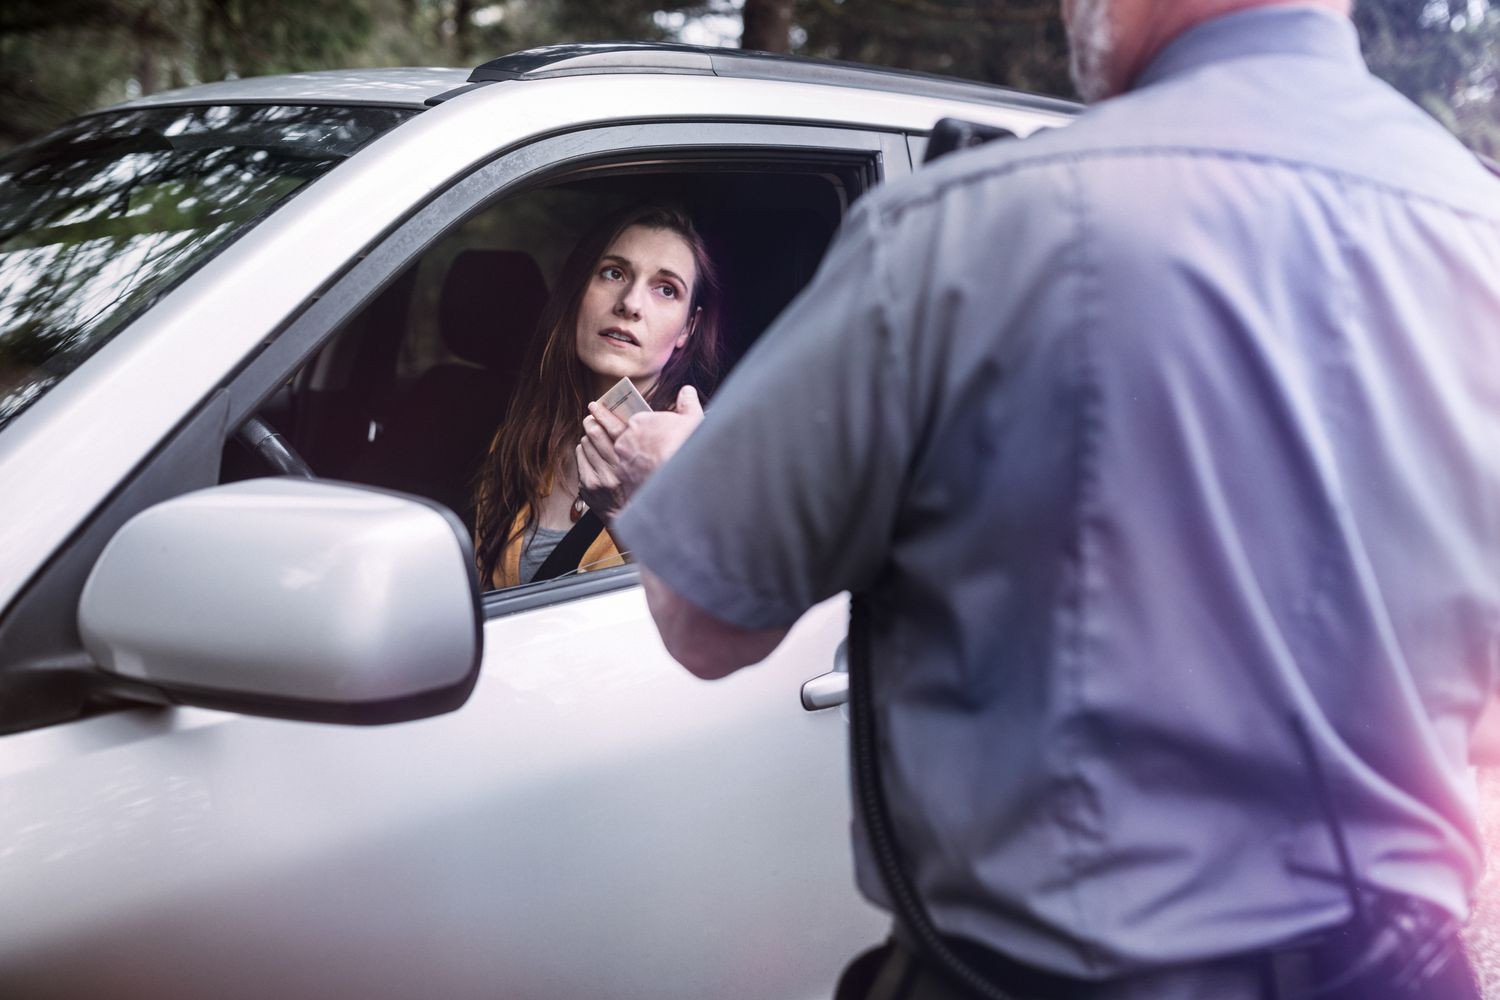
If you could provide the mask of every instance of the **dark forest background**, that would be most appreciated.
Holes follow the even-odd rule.
[[[555,42],[614,39],[663,39],[724,44],[919,69],[1071,97],[1063,35],[1054,0],[488,0],[0,0],[0,150],[24,141],[79,113],[136,95],[228,77],[347,66],[471,65],[516,49]],[[1367,58],[1374,70],[1476,148],[1496,156],[1500,144],[1500,0],[1359,0],[1356,17]]]

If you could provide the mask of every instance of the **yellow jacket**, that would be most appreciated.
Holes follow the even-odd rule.
[[[528,507],[519,513],[512,527],[514,537],[504,550],[489,583],[491,590],[515,586],[522,583],[520,576],[520,561],[525,539],[524,529],[531,512]],[[588,548],[579,563],[579,573],[621,565],[626,561],[606,527]]]

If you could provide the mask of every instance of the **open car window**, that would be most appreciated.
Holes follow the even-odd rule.
[[[476,475],[517,386],[532,375],[525,367],[539,318],[564,260],[581,234],[616,209],[649,201],[669,201],[685,206],[707,243],[723,285],[721,378],[811,278],[846,209],[865,183],[846,163],[769,163],[698,163],[574,172],[563,179],[508,195],[464,219],[393,278],[379,295],[350,317],[311,361],[262,409],[320,476],[375,485],[430,497],[453,509],[472,529]],[[261,474],[256,457],[233,446],[226,451],[224,478]]]

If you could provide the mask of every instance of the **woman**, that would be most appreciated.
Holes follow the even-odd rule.
[[[654,409],[671,407],[683,386],[709,387],[717,371],[718,283],[703,243],[683,211],[660,205],[641,205],[616,214],[584,236],[567,259],[539,325],[539,338],[531,359],[540,376],[519,386],[482,467],[476,492],[476,553],[481,580],[494,589],[528,582],[588,507],[580,497],[580,465],[588,481],[596,513],[606,524],[576,564],[579,570],[599,569],[625,561],[606,527],[626,498],[618,490],[607,436],[584,424],[588,404],[627,376]]]

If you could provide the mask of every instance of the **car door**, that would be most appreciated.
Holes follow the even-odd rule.
[[[692,679],[664,653],[631,566],[486,597],[483,670],[469,702],[452,714],[361,730],[184,708],[130,708],[5,737],[0,806],[7,831],[0,866],[11,902],[0,922],[0,981],[14,996],[224,996],[823,997],[846,958],[884,933],[884,920],[856,895],[848,852],[844,722],[838,711],[806,712],[798,698],[802,683],[833,669],[845,621],[841,599],[811,610],[766,663],[714,685]],[[497,194],[563,167],[607,169],[652,158],[752,157],[862,162],[870,180],[909,168],[902,136],[863,129],[698,120],[690,123],[606,124],[529,142],[463,177],[390,232],[229,379],[119,492],[176,492],[246,415],[261,407],[335,330],[440,234]]]

